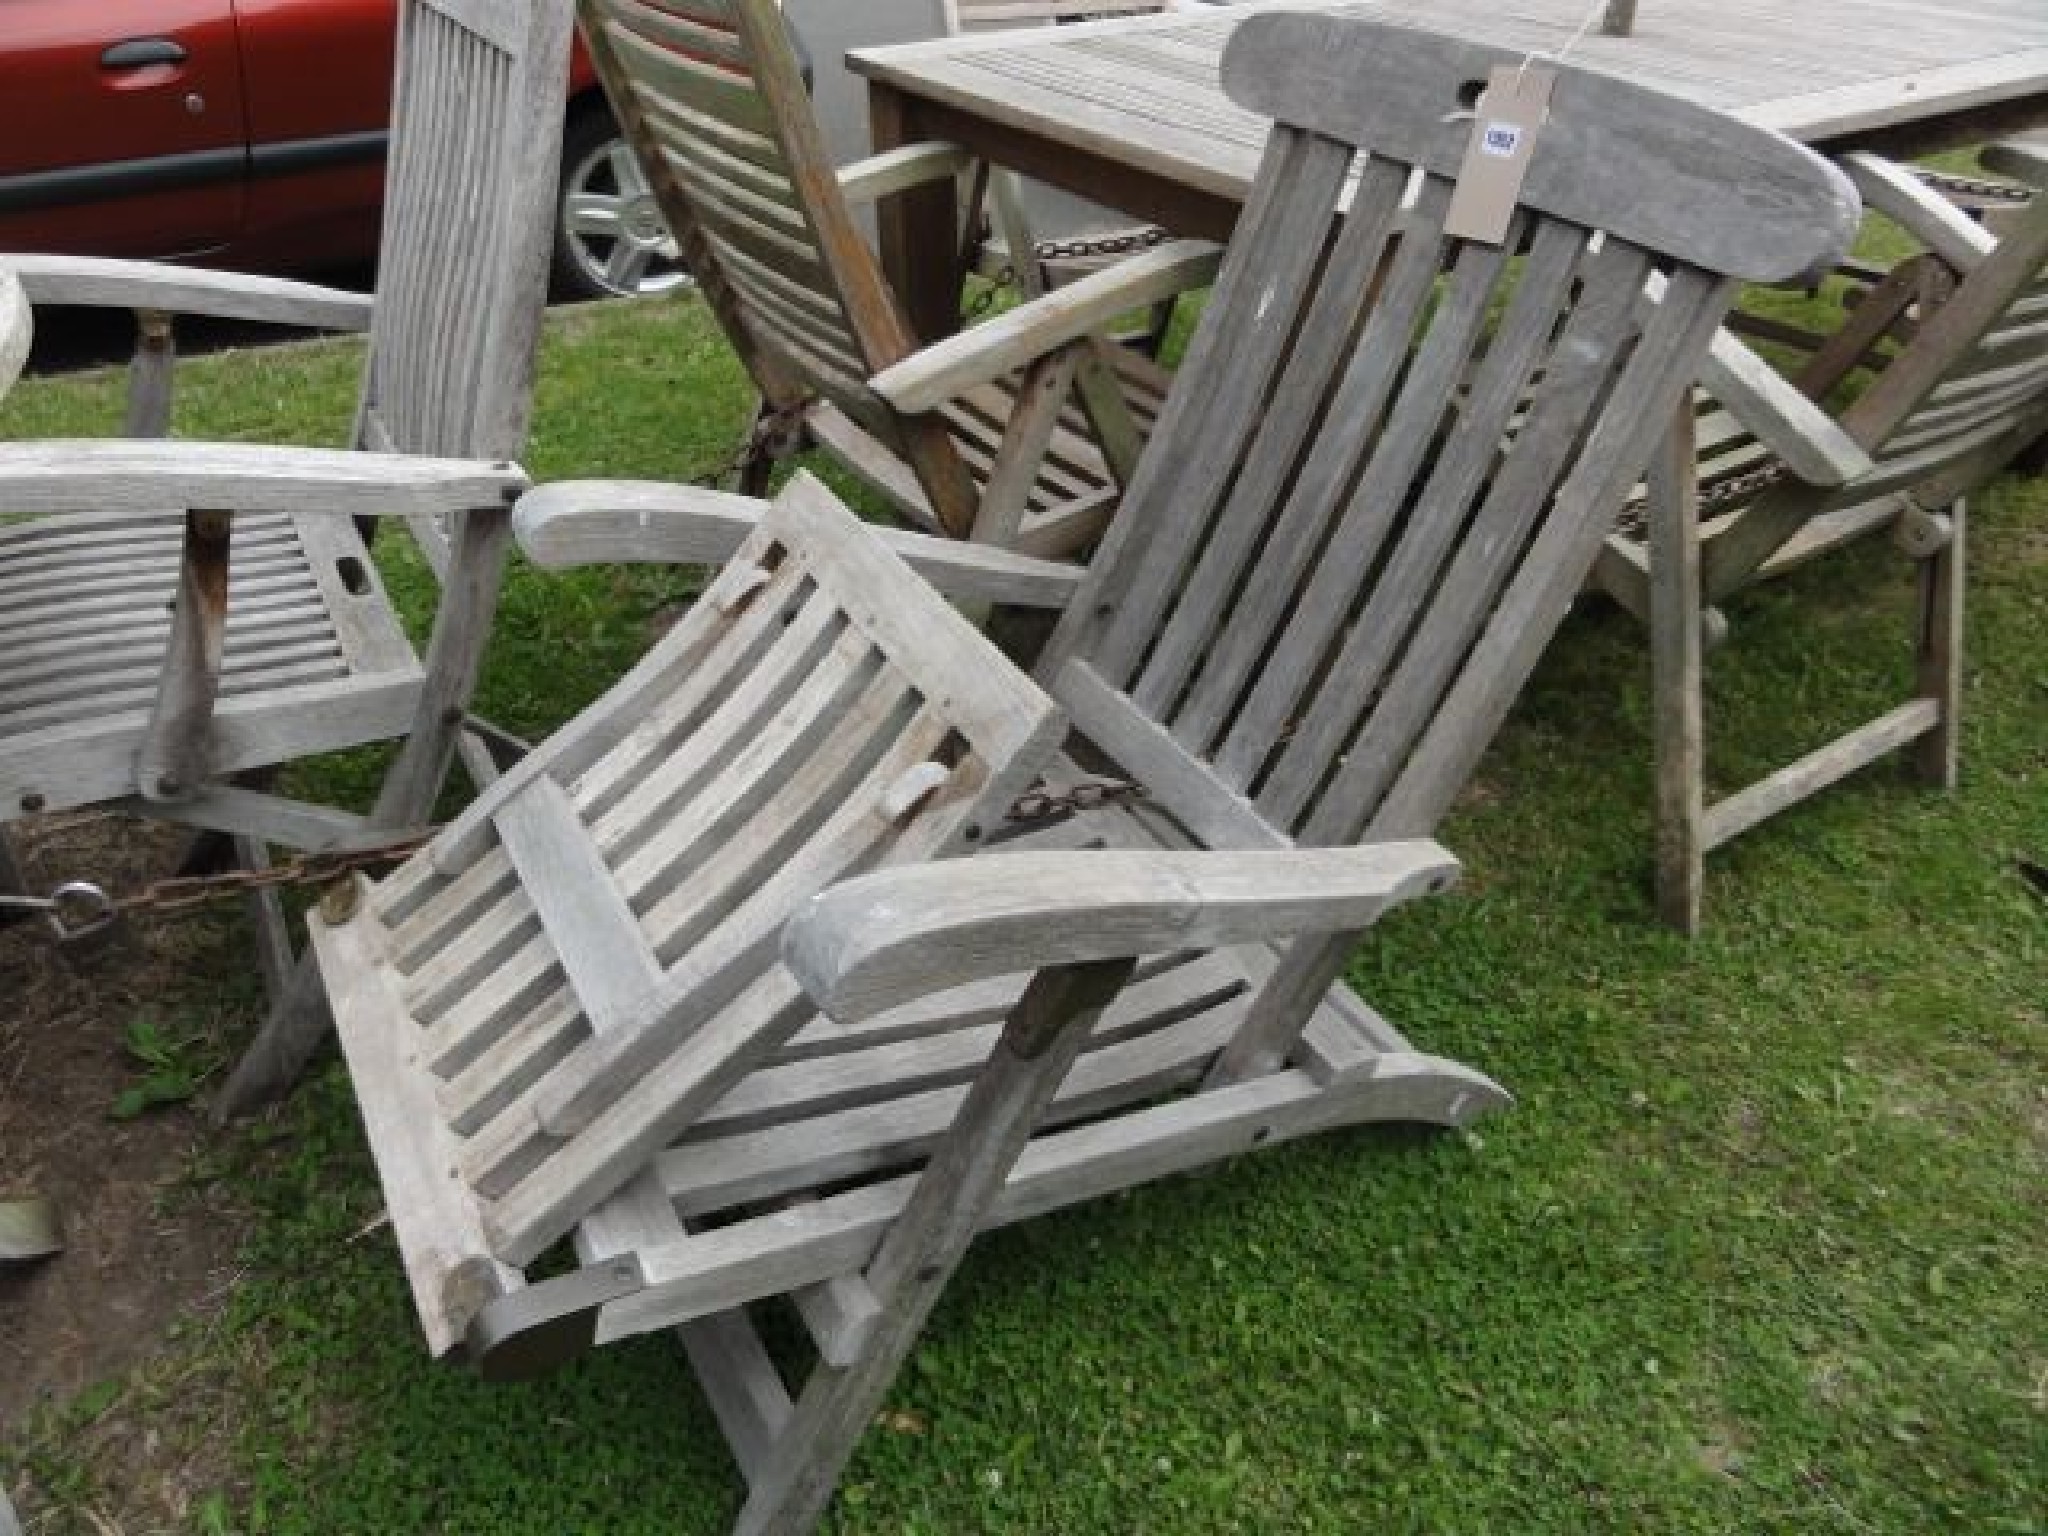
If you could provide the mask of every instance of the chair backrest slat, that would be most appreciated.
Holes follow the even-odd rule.
[[[1798,146],[1614,80],[1567,71],[1559,80],[1510,231],[1500,247],[1446,236],[1444,221],[1469,130],[1470,87],[1513,54],[1347,17],[1273,13],[1242,22],[1225,57],[1225,87],[1277,121],[1214,295],[1127,499],[1049,649],[1040,674],[1079,720],[1201,842],[1246,847],[1424,833],[1446,810],[1564,612],[1658,436],[1686,400],[1686,386],[1738,280],[1790,277],[1845,247],[1858,205],[1844,178]]]
[[[392,141],[366,397],[366,440],[400,451],[493,458],[514,456],[525,438],[533,360],[544,297],[571,25],[566,5],[548,0],[406,0],[400,9]]]
[[[1269,138],[1252,192],[1225,258],[1211,306],[1197,330],[1151,441],[1180,446],[1189,456],[1185,463],[1156,447],[1143,458],[1124,506],[1140,494],[1174,496],[1183,510],[1147,531],[1144,554],[1117,588],[1113,620],[1090,638],[1090,658],[1107,677],[1127,675],[1150,642],[1228,484],[1234,460],[1256,433],[1271,429],[1271,419],[1248,407],[1266,398],[1292,338],[1291,319],[1315,275],[1320,246],[1352,155],[1348,146],[1278,129]],[[1190,377],[1209,380],[1210,389],[1189,388]]]
[[[1406,674],[1462,654],[1459,631],[1469,619],[1438,586],[1450,557],[1485,562],[1473,595],[1482,604],[1542,503],[1496,453],[1519,397],[1548,352],[1585,246],[1585,232],[1554,222],[1536,230],[1518,281],[1503,295],[1508,264],[1500,251],[1463,251],[1426,340],[1410,367],[1384,436],[1406,446],[1375,456],[1394,465],[1396,484],[1362,481],[1305,594],[1301,616],[1289,627],[1252,695],[1284,699],[1280,713],[1299,721],[1280,743],[1257,797],[1269,816],[1290,825],[1303,816],[1342,755],[1351,770],[1369,745],[1384,749],[1413,734],[1415,724],[1380,695],[1397,663],[1414,652]],[[1264,770],[1241,726],[1232,733],[1235,775]],[[1489,306],[1506,299],[1499,332],[1478,363],[1470,354],[1483,337]],[[1381,569],[1362,608],[1351,615],[1346,598],[1374,562]],[[1563,335],[1583,346],[1588,305],[1572,316]],[[1612,325],[1596,358],[1609,367],[1623,329]],[[1440,413],[1449,408],[1462,416],[1446,438]],[[1473,373],[1465,402],[1453,403],[1464,373]],[[1476,512],[1470,510],[1490,474],[1494,485]],[[1295,679],[1283,675],[1293,663],[1314,669]],[[1361,522],[1373,525],[1370,537],[1350,533]]]
[[[1927,476],[1938,475],[1947,463],[1968,460],[2003,433],[2031,429],[2048,399],[2048,198],[2042,195],[2008,225],[1993,253],[1971,270],[1873,385],[1843,413],[1842,426],[1884,464],[1908,458]]]
[[[591,56],[691,269],[769,400],[783,406],[817,392],[892,443],[898,438],[893,416],[865,385],[867,377],[913,351],[913,337],[836,183],[775,0],[577,0]]]

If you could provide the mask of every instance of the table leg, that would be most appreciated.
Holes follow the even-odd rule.
[[[876,208],[880,255],[885,274],[904,305],[915,333],[928,342],[952,334],[960,327],[958,193],[950,180],[915,187],[882,200]],[[878,154],[918,140],[914,101],[880,82],[869,81],[872,145]]]

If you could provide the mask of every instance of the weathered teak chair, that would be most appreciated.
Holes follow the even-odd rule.
[[[1036,676],[1077,729],[1054,785],[1087,766],[1127,774],[1143,797],[1082,795],[1068,820],[999,838],[1028,748],[1005,760],[973,709],[1048,723],[1002,664],[796,484],[756,528],[757,502],[682,487],[594,483],[531,492],[517,515],[523,544],[543,563],[740,554],[654,659],[506,778],[421,857],[315,925],[315,940],[423,1325],[436,1354],[461,1347],[486,1374],[528,1371],[591,1343],[676,1325],[752,1487],[740,1531],[804,1531],[975,1231],[1329,1126],[1396,1119],[1460,1125],[1504,1098],[1485,1075],[1418,1051],[1337,979],[1362,933],[1388,905],[1449,883],[1455,861],[1427,840],[1579,589],[1618,505],[1687,387],[1739,278],[1779,278],[1840,251],[1856,202],[1840,175],[1791,143],[1604,76],[1562,73],[1505,248],[1446,239],[1441,221],[1470,127],[1454,119],[1465,87],[1515,56],[1351,17],[1265,13],[1238,29],[1223,66],[1234,99],[1279,119],[1215,294],[1127,499],[1088,572],[905,533],[894,544],[958,597],[1063,610]],[[794,1402],[747,1320],[749,1302],[788,1296],[809,1327],[822,1362]],[[878,377],[875,388],[909,412],[939,401],[985,341],[973,330]],[[529,1281],[521,1269],[573,1231],[578,1267]],[[871,860],[879,842],[897,866],[800,901]],[[913,865],[903,855],[997,843],[970,858]],[[826,557],[828,535],[863,573],[847,588]]]
[[[1603,584],[1651,623],[1656,696],[1658,905],[1665,920],[1690,932],[1699,925],[1705,855],[1782,810],[1901,748],[1924,780],[1948,788],[1956,777],[1964,563],[1964,498],[2048,432],[2048,198],[2036,198],[1995,237],[1900,166],[1858,154],[1846,166],[1867,201],[1926,244],[1928,256],[1956,274],[1947,297],[1918,318],[1911,335],[1853,401],[1833,416],[1728,334],[1717,339],[1705,378],[1707,399],[1665,508],[1651,506],[1643,528],[1614,536],[1598,567]],[[1702,638],[1721,628],[1712,607],[1752,580],[1802,563],[1880,528],[1919,566],[1914,694],[1908,701],[1710,806],[1705,798]],[[1871,290],[1801,380],[1817,394],[1838,383],[1888,324],[1889,314],[1926,290],[1916,279]],[[1994,166],[2048,183],[2048,156],[2010,146],[1989,154]]]
[[[937,182],[949,188],[967,162],[952,146],[912,145],[836,172],[828,159],[774,0],[670,0],[660,9],[634,0],[576,0],[593,61],[693,275],[758,387],[764,404],[741,475],[742,490],[762,491],[775,458],[814,441],[875,487],[906,517],[929,529],[1041,553],[1061,553],[1092,542],[1107,522],[1165,386],[1156,366],[1090,339],[1120,315],[1209,280],[1214,250],[1195,243],[1165,245],[1063,294],[1067,308],[1015,342],[950,397],[916,413],[900,411],[869,387],[871,376],[915,353],[919,340],[857,224],[852,207]],[[959,251],[927,254],[958,277]]]
[[[135,308],[143,326],[127,421],[132,436],[157,437],[169,426],[172,311],[370,331],[354,453],[136,440],[0,445],[0,512],[33,515],[0,525],[0,818],[108,803],[233,836],[244,859],[262,861],[270,844],[308,850],[365,837],[363,819],[282,799],[230,779],[316,753],[404,735],[408,740],[368,822],[389,829],[424,821],[448,761],[487,637],[513,500],[526,481],[511,459],[524,439],[544,285],[571,17],[566,0],[409,0],[402,6],[382,258],[375,300],[263,277],[61,256],[9,257],[34,301]],[[353,520],[407,516],[447,587],[424,665],[404,636]],[[262,959],[274,985],[290,954],[273,892]]]

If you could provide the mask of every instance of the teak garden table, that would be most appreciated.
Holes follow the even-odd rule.
[[[1631,36],[1579,35],[1590,0],[1380,0],[1341,6],[1537,52],[1569,49],[1574,63],[1621,74],[1779,130],[1831,153],[1861,148],[1908,156],[2048,123],[2048,0],[1641,0]],[[953,141],[990,160],[1184,234],[1225,238],[1257,167],[1263,125],[1224,99],[1217,62],[1244,9],[1228,8],[854,51],[848,64],[869,83],[875,151],[930,138]],[[954,328],[956,216],[950,187],[894,198],[880,225],[883,258],[926,336]]]

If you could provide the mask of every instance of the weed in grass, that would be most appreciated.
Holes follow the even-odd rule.
[[[130,1021],[124,1040],[125,1051],[143,1069],[141,1075],[117,1096],[108,1113],[116,1120],[133,1119],[153,1108],[189,1102],[220,1064],[219,1053],[210,1047],[207,1031],[199,1028],[168,1030],[147,1012]]]

